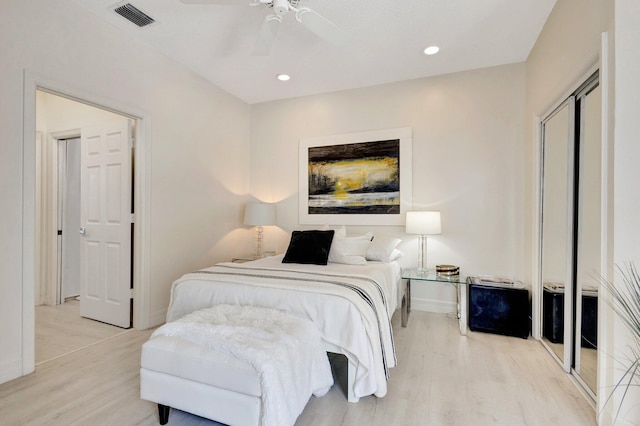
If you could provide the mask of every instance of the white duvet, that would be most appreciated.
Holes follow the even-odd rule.
[[[352,392],[357,398],[373,394],[380,397],[386,395],[387,387],[388,369],[396,365],[395,351],[390,321],[392,314],[400,304],[400,266],[395,262],[390,263],[370,262],[365,266],[355,265],[331,264],[324,266],[316,265],[282,264],[282,256],[274,256],[244,264],[224,263],[198,272],[187,274],[173,283],[167,322],[174,321],[193,311],[221,304],[249,305],[280,309],[311,320],[315,325],[324,341],[340,348],[356,367]],[[356,287],[368,295],[365,299],[346,289]]]

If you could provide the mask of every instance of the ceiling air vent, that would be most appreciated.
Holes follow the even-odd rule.
[[[155,22],[155,20],[128,2],[115,7],[114,11],[126,19],[133,23],[139,27],[143,27]]]

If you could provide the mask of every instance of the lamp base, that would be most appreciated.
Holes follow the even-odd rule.
[[[263,227],[259,225],[259,226],[256,227],[256,251],[253,257],[255,259],[260,259],[264,257],[263,240]]]
[[[427,264],[427,235],[420,235],[418,241],[419,245],[418,260],[419,262],[417,270],[418,272],[425,273],[428,271]]]

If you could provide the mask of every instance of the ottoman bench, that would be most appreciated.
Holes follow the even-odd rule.
[[[230,305],[220,305],[192,313],[179,320],[160,327],[142,347],[140,378],[141,398],[158,404],[160,424],[167,424],[171,407],[229,425],[293,425],[311,395],[323,396],[333,383],[330,366],[317,329],[309,320],[271,309]],[[284,389],[278,389],[279,383],[287,384]]]

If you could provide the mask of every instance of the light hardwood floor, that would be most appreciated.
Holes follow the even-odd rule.
[[[80,317],[80,302],[76,300],[70,300],[62,304],[53,306],[41,305],[35,307],[35,363],[39,364],[57,357],[82,348],[124,332],[125,329],[85,318]]]
[[[595,412],[538,341],[471,332],[467,337],[460,336],[456,322],[444,315],[413,311],[407,328],[399,327],[399,318],[394,317],[395,340],[399,366],[391,370],[388,393],[384,398],[368,397],[355,404],[348,403],[338,385],[322,398],[312,397],[296,425],[475,425],[595,425]],[[102,342],[40,365],[34,374],[0,385],[0,423],[6,425],[157,425],[156,405],[139,399],[139,377],[140,347],[152,331],[130,330]],[[172,409],[168,425],[214,425],[218,424]]]

